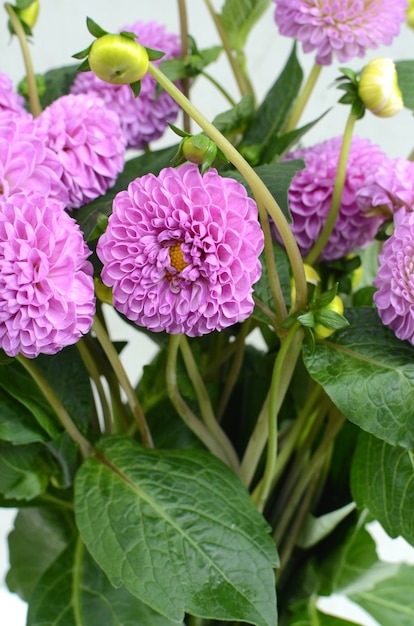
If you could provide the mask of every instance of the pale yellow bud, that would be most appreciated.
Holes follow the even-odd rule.
[[[398,113],[403,107],[403,100],[401,91],[398,85],[398,80],[397,73],[394,62],[390,59],[386,58],[376,58],[369,62],[363,69],[360,76],[358,88],[359,95],[366,108],[379,117],[389,117]]]
[[[413,29],[414,29],[414,0],[409,0],[408,4],[408,8],[406,10],[406,22],[409,27]]]

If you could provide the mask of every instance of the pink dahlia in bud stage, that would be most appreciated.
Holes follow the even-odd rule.
[[[401,220],[390,237],[384,244],[379,257],[379,271],[373,283],[377,290],[374,296],[374,301],[377,307],[381,320],[394,331],[397,337],[402,340],[407,340],[414,345],[414,213],[408,213]]]
[[[343,137],[337,137],[311,147],[299,149],[289,153],[284,159],[304,159],[306,167],[296,173],[289,189],[288,196],[293,222],[291,227],[301,252],[305,256],[311,249],[321,233],[330,209],[340,151]],[[374,238],[380,226],[387,219],[382,212],[372,212],[372,205],[357,195],[367,179],[387,158],[380,148],[367,140],[353,136],[347,166],[345,181],[338,218],[328,242],[320,256],[320,260],[332,260],[340,258],[350,253],[356,248],[368,245]],[[279,240],[278,233],[274,236]]]
[[[118,115],[108,110],[102,100],[88,95],[68,95],[59,98],[43,111],[37,119],[38,124],[37,135],[57,156],[62,168],[61,180],[68,190],[69,195],[68,208],[78,208],[105,193],[115,182],[118,174],[124,169],[126,144],[121,132]]]
[[[44,139],[37,136],[38,129],[37,122],[29,115],[17,116],[1,118],[0,129],[0,198],[6,198],[18,192],[25,191],[35,191],[46,197],[58,199],[66,206],[68,199],[68,193],[61,179],[63,169],[55,153],[45,145]]]
[[[394,37],[399,33],[401,25],[406,19],[407,0],[364,0],[358,1],[342,0],[272,0],[276,4],[275,20],[281,34],[287,36],[297,38],[302,44],[305,53],[317,50],[316,61],[319,65],[331,65],[334,54],[343,63],[355,57],[362,57],[367,49],[375,49],[382,45],[390,45]]]
[[[129,85],[113,85],[99,79],[91,72],[84,72],[78,74],[71,89],[71,93],[86,93],[95,94],[104,100],[108,108],[116,112],[120,118],[122,130],[129,148],[142,149],[151,142],[161,137],[167,128],[167,122],[174,122],[177,116],[179,108],[177,104],[166,91],[158,92],[156,80],[148,73],[141,79],[141,91],[136,99]],[[139,21],[131,25],[123,27],[122,31],[134,32],[138,37],[137,41],[142,45],[165,53],[161,60],[152,61],[157,66],[161,61],[181,56],[180,41],[178,35],[165,32],[165,27],[154,21],[148,23]]]
[[[162,170],[158,177],[148,174],[132,182],[126,191],[120,192],[115,199],[107,230],[98,242],[97,253],[103,263],[102,280],[108,286],[113,287],[114,306],[131,320],[153,331],[166,331],[172,334],[184,333],[190,336],[197,336],[225,328],[247,318],[253,310],[252,286],[261,276],[261,266],[258,258],[263,248],[263,235],[258,222],[257,206],[240,183],[230,178],[223,178],[212,168],[202,177],[196,165],[188,164],[177,169],[169,168]]]
[[[20,353],[29,358],[35,358],[39,353],[54,354],[64,347],[74,343],[89,330],[92,323],[95,307],[92,265],[87,259],[90,254],[77,224],[64,210],[64,206],[59,202],[35,193],[18,193],[7,199],[0,199],[0,346],[10,357]]]
[[[3,114],[9,114],[13,116],[18,115],[28,115],[28,114],[24,107],[24,98],[14,91],[11,79],[5,74],[0,72],[0,114],[3,118]]]

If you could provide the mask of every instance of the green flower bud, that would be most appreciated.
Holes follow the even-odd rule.
[[[40,7],[39,0],[34,0],[29,6],[24,9],[19,10],[19,15],[20,19],[26,23],[32,30],[35,25],[38,18]]]
[[[406,22],[409,27],[413,29],[414,29],[414,0],[409,0],[408,4],[408,8],[406,10]]]
[[[139,81],[146,73],[148,69],[149,59],[147,51],[145,48],[132,38],[118,34],[105,34],[94,41],[89,52],[88,58],[90,69],[94,72],[97,77],[106,82],[113,84],[130,84]]]
[[[360,76],[358,87],[358,92],[360,97],[366,108],[379,117],[389,117],[394,115],[400,111],[403,107],[403,100],[401,91],[398,85],[397,73],[394,62],[390,59],[386,58],[376,58],[368,63],[363,69]]]
[[[344,306],[342,301],[340,297],[336,295],[322,310],[327,311],[332,311],[342,316],[344,312]],[[330,328],[320,323],[316,323],[314,327],[315,336],[319,339],[324,339],[328,337],[334,333],[336,329]]]

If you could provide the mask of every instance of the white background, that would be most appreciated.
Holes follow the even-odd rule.
[[[41,13],[35,31],[35,39],[31,48],[35,71],[41,73],[52,68],[73,63],[71,55],[87,46],[91,40],[85,24],[86,16],[90,16],[108,31],[115,31],[138,20],[155,20],[166,25],[170,32],[179,32],[175,0],[120,0],[113,2],[106,0],[41,0]],[[248,66],[259,102],[269,88],[282,68],[290,51],[291,42],[279,36],[273,20],[271,7],[255,28],[248,42],[247,50]],[[302,122],[312,121],[329,107],[334,107],[321,123],[306,136],[308,145],[342,133],[348,113],[347,107],[335,105],[340,95],[331,84],[339,74],[335,66],[323,70]],[[404,111],[394,118],[383,121],[369,114],[357,124],[356,134],[366,137],[379,144],[390,157],[406,157],[411,152],[414,142],[414,125],[411,113]],[[25,605],[15,596],[8,593],[2,583],[8,566],[6,536],[12,526],[13,511],[0,508],[0,626],[23,626],[25,622]],[[7,16],[0,10],[0,72],[5,72],[16,82],[22,78],[24,69],[17,41],[11,40],[6,28]],[[215,30],[202,0],[188,0],[189,31],[195,38],[200,48],[218,44]],[[368,53],[364,60],[356,59],[346,65],[358,72],[367,59],[377,56],[389,56],[396,60],[411,58],[414,47],[414,32],[403,26],[400,36],[390,48],[384,48]],[[202,78],[193,87],[192,100],[210,120],[218,113],[228,108],[226,101]],[[143,364],[148,361],[153,350],[152,344],[142,336],[134,335],[134,341],[124,352],[125,365],[134,381],[139,377]],[[413,560],[414,551],[401,541],[390,542],[377,526],[373,531],[378,541],[382,558],[390,560]],[[377,624],[356,607],[351,606],[340,597],[334,597],[323,605],[346,618],[358,620],[363,626],[371,626]],[[237,100],[238,93],[224,54],[217,63],[209,69]],[[114,339],[129,339],[128,328],[113,317]],[[313,55],[304,56],[300,51],[299,56],[305,71],[309,70],[313,61]],[[167,145],[176,139],[168,135],[158,145]],[[219,10],[222,0],[216,0],[213,4]]]

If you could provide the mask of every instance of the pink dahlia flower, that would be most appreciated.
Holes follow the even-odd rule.
[[[370,196],[373,207],[380,207],[384,212],[388,212],[389,216],[393,216],[396,224],[409,212],[414,212],[414,162],[399,158],[400,159],[387,160],[374,171],[367,180],[363,188],[360,189],[359,196],[368,199]]]
[[[304,159],[306,167],[296,173],[289,189],[288,196],[293,222],[291,227],[301,252],[305,256],[311,249],[317,240],[324,226],[331,204],[342,140],[341,136],[323,142],[312,147],[299,149],[289,153],[285,159]],[[343,257],[358,247],[363,247],[372,241],[385,218],[383,214],[370,212],[371,208],[366,199],[361,200],[358,195],[368,176],[376,170],[387,158],[379,147],[362,138],[353,137],[347,165],[346,177],[339,214],[333,231],[321,255],[319,260],[333,260]],[[276,238],[280,240],[277,233]]]
[[[373,282],[374,286],[378,289],[374,295],[374,300],[383,323],[391,328],[399,339],[408,341],[414,345],[414,213],[407,213],[396,227],[394,232],[384,244],[379,257],[379,271]]]
[[[123,132],[129,148],[143,149],[150,142],[155,140],[162,136],[167,126],[167,122],[175,122],[179,108],[177,104],[166,91],[158,92],[156,82],[150,74],[146,74],[141,81],[141,90],[139,96],[135,98],[129,85],[114,85],[101,81],[90,71],[77,76],[71,89],[71,93],[89,93],[97,95],[104,100],[108,108],[116,112],[120,118]],[[154,21],[148,23],[139,21],[129,26],[125,26],[121,30],[135,33],[139,38],[139,44],[162,51],[166,54],[159,60],[153,62],[157,65],[162,61],[176,57],[181,55],[180,43],[178,35],[165,32],[165,27]]]
[[[58,199],[66,205],[68,198],[68,193],[65,186],[61,181],[62,167],[55,153],[45,145],[43,139],[37,136],[37,122],[29,115],[24,116],[6,117],[1,119],[0,128],[0,198],[6,198],[20,191],[35,191],[47,197]]]
[[[53,150],[59,159],[62,169],[61,179],[69,193],[69,208],[78,208],[105,193],[115,182],[118,175],[124,168],[126,146],[120,127],[118,116],[113,112],[108,110],[103,102],[97,98],[89,95],[69,95],[58,98],[37,117],[38,125],[37,136],[43,140],[47,146]]]
[[[263,236],[258,221],[257,206],[238,181],[219,176],[216,170],[211,169],[202,177],[196,165],[188,164],[178,169],[166,168],[156,177],[150,173],[130,183],[127,191],[120,192],[115,199],[107,230],[98,242],[97,253],[104,265],[102,273],[103,283],[113,288],[114,306],[131,320],[155,332],[164,330],[173,334],[184,333],[190,336],[197,336],[225,328],[247,318],[253,310],[252,285],[260,278],[261,266],[258,258],[263,248]]]
[[[54,354],[67,345],[75,343],[91,327],[95,308],[92,264],[86,259],[90,254],[77,223],[63,210],[64,206],[59,202],[35,193],[18,193],[7,199],[0,200],[0,346],[10,357],[20,353],[29,358],[35,358],[39,353]]]
[[[0,72],[0,113],[3,119],[3,114],[20,115],[28,115],[24,107],[25,102],[23,97],[14,91],[11,79],[5,74]]]
[[[363,57],[367,48],[375,49],[382,45],[390,45],[394,37],[399,33],[401,24],[405,22],[405,10],[407,6],[407,0],[323,0],[272,0],[276,4],[275,20],[281,34],[290,37],[296,37],[302,44],[305,53],[317,50],[316,61],[319,65],[330,65],[334,53],[342,64],[354,57]]]

